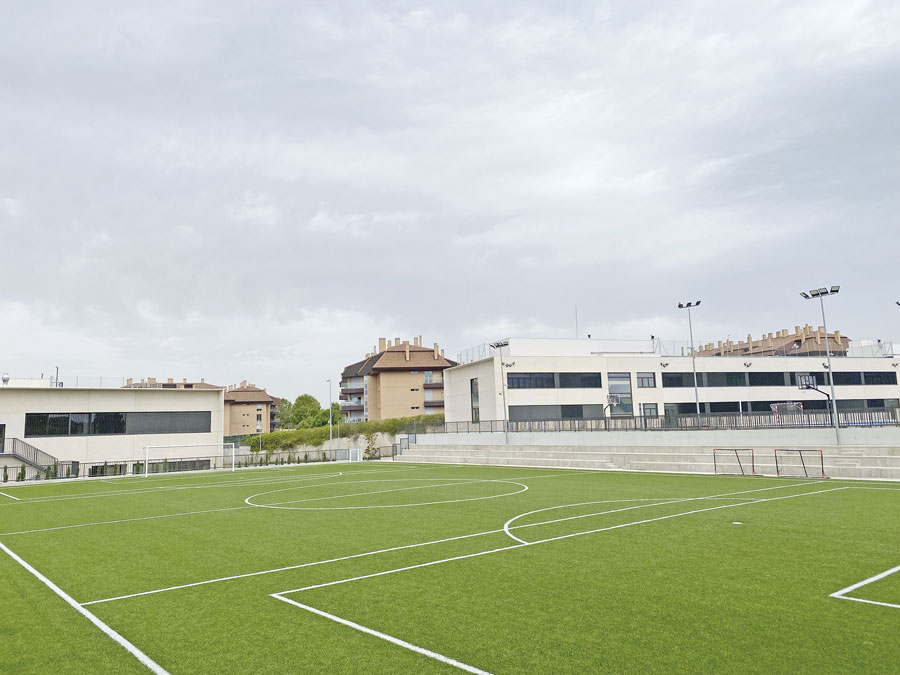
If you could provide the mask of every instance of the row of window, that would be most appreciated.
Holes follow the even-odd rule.
[[[514,421],[540,421],[586,419],[603,419],[605,406],[598,404],[572,404],[570,405],[512,405],[509,409],[509,420]],[[700,411],[704,414],[716,414],[761,412],[772,413],[772,404],[782,401],[761,401],[735,402],[700,402]],[[858,399],[856,400],[839,400],[837,404],[840,411],[887,410],[900,408],[900,399]],[[696,402],[665,404],[664,409],[665,415],[694,415],[696,411]],[[824,400],[803,401],[803,411],[827,411],[829,403]],[[627,406],[615,406],[606,411],[612,416],[633,416],[630,400]],[[655,417],[660,413],[656,403],[646,403],[641,405],[641,414],[645,417]]]
[[[828,380],[826,372],[778,372],[713,372],[697,373],[697,385],[701,387],[792,386],[797,386],[799,376],[814,377],[818,386],[827,386]],[[602,373],[580,372],[559,373],[543,372],[531,373],[523,372],[509,372],[507,376],[507,386],[511,389],[597,388],[602,388]],[[879,372],[834,372],[834,382],[835,386],[876,385],[897,385],[897,371]],[[664,372],[662,376],[662,388],[694,387],[693,372]],[[634,375],[637,388],[653,388],[657,386],[655,372],[639,372]],[[607,373],[612,391],[614,379],[621,383],[628,382],[630,391],[631,373]]]
[[[713,373],[697,373],[697,384],[701,387],[768,386],[797,386],[799,376],[814,376],[817,386],[822,387],[828,384],[827,372],[723,372]],[[897,385],[897,371],[889,372],[834,372],[834,385],[839,386],[870,385]],[[693,373],[689,372],[662,373],[662,387],[694,387]]]
[[[57,413],[27,413],[25,417],[25,437],[121,435],[187,433],[209,433],[211,429],[211,411],[200,411],[198,412],[133,412]]]

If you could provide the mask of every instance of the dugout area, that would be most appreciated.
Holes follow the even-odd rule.
[[[896,632],[900,609],[900,574],[888,574],[846,594],[872,602],[849,602],[832,594],[900,565],[900,484],[828,480],[624,473],[526,468],[357,463],[279,469],[23,486],[0,497],[0,542],[167,672],[507,672],[886,671],[900,661]],[[8,650],[2,661],[11,672],[147,671],[146,667],[4,552],[1,626],[8,644],[23,644],[34,634],[55,636],[44,649]]]

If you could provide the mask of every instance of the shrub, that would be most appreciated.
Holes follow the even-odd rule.
[[[26,466],[24,462],[21,465],[19,472],[18,472],[16,480],[19,482],[21,482],[25,480],[26,472]]]
[[[6,483],[7,481],[8,483],[8,468],[5,464],[3,467],[2,482]]]

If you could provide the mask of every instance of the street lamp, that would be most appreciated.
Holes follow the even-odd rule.
[[[327,380],[329,387],[329,453],[332,453],[332,416],[333,412],[332,399],[332,379]]]
[[[800,293],[803,298],[808,300],[818,298],[820,302],[821,311],[822,315],[823,329],[825,333],[825,343],[827,362],[827,366],[831,395],[832,416],[836,439],[836,444],[840,446],[840,437],[838,416],[835,393],[828,335],[823,298],[828,295],[836,295],[839,291],[841,286],[832,286],[829,288],[820,288]]]
[[[698,385],[694,344],[692,330],[692,326],[691,309],[699,306],[702,301],[698,301],[678,304],[678,308],[683,309],[687,309],[689,320],[689,329],[691,350],[692,364],[695,398],[697,422],[697,428],[700,429],[700,410]]]

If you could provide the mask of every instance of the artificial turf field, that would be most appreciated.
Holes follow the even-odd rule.
[[[897,672],[900,667],[900,571],[832,597],[838,592],[900,566],[900,483],[600,472],[541,468],[453,466],[374,462],[0,486],[0,673],[145,672],[149,668],[174,673],[281,673],[288,672],[447,673],[460,671],[500,673],[673,672]],[[132,654],[58,594],[64,593],[133,650]]]

